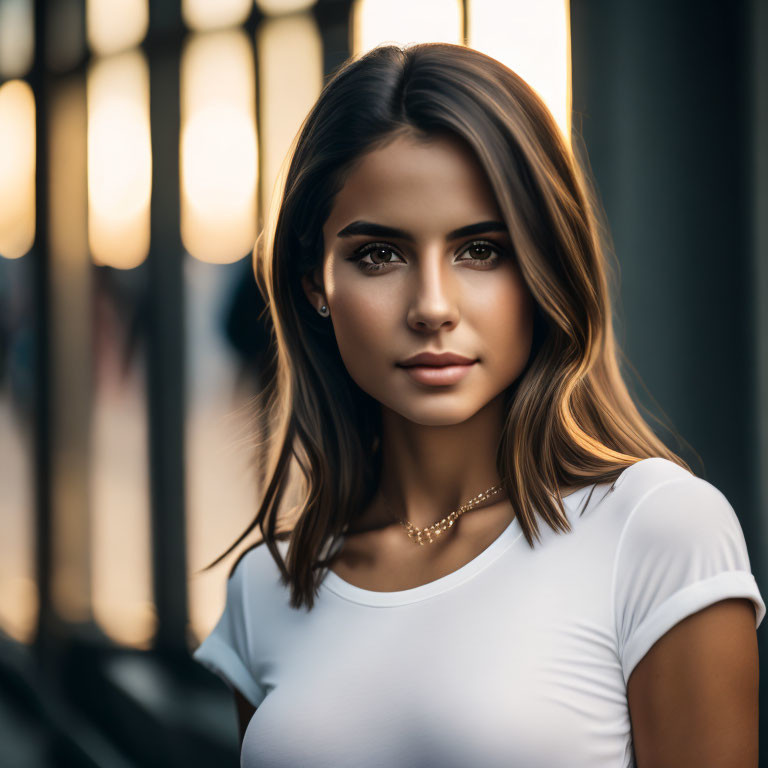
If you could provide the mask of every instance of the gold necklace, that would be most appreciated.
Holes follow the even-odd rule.
[[[461,515],[474,508],[483,501],[503,490],[503,485],[496,485],[479,494],[465,504],[461,505],[458,509],[451,512],[445,517],[436,523],[422,529],[415,526],[409,521],[398,518],[392,514],[393,519],[406,528],[409,538],[417,544],[421,545],[425,543],[433,543],[443,531],[448,530]],[[388,510],[392,513],[392,509],[382,492],[382,498]]]

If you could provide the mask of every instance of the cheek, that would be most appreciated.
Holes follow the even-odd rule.
[[[335,296],[329,296],[329,300],[333,307],[333,320],[334,332],[342,359],[353,377],[366,376],[366,371],[371,372],[392,356],[393,352],[388,352],[388,341],[391,337],[394,323],[393,313],[397,308],[396,304],[381,292],[355,290],[352,286],[346,287],[339,285]]]
[[[501,281],[489,287],[482,304],[478,306],[473,314],[475,324],[482,336],[486,361],[514,373],[523,367],[529,356],[533,337],[533,317],[534,303],[531,295],[521,278],[517,277],[509,281]]]

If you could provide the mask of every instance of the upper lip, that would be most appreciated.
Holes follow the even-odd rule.
[[[461,365],[474,363],[476,360],[465,357],[456,353],[448,352],[439,353],[427,352],[421,352],[397,364],[403,367],[409,367],[418,365],[437,366],[442,366],[459,364]]]

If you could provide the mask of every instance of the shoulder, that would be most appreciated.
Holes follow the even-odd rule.
[[[231,570],[227,580],[225,608],[223,614],[236,632],[241,633],[249,650],[255,657],[266,653],[280,643],[287,621],[292,621],[288,587],[282,584],[280,570],[266,544],[260,542],[240,553]],[[284,557],[287,544],[278,540],[278,549]]]
[[[652,458],[641,461],[624,471],[615,484],[615,492],[623,500],[619,507],[623,527],[618,545],[621,550],[629,541],[636,552],[649,548],[706,545],[713,540],[732,539],[734,547],[746,549],[740,525],[735,511],[726,497],[717,487],[667,459]]]
[[[614,510],[619,518],[619,535],[615,549],[611,590],[614,624],[625,683],[638,662],[659,638],[683,619],[721,600],[740,597],[749,599],[754,603],[756,627],[762,621],[766,608],[751,570],[746,543],[736,512],[723,493],[711,483],[668,461],[651,459],[629,468],[615,492],[626,496]]]
[[[243,551],[230,570],[227,581],[227,589],[228,601],[245,606],[263,605],[274,599],[283,600],[283,587],[280,580],[281,574],[279,567],[266,544],[262,541]],[[279,539],[276,543],[279,553],[285,559],[289,542]]]
[[[690,472],[674,462],[662,457],[651,457],[636,462],[625,469],[611,486],[612,490],[621,489],[622,495],[638,500],[647,493],[653,491],[663,485],[681,479],[691,478],[698,479]]]
[[[624,469],[613,482],[607,481],[584,487],[566,500],[566,508],[570,520],[599,538],[600,546],[612,551],[624,533],[628,521],[635,516],[644,516],[638,510],[658,506],[659,499],[664,498],[667,489],[676,484],[689,484],[698,480],[693,474],[672,461],[659,457],[653,457],[638,461]],[[577,513],[571,515],[571,509]]]
[[[235,562],[230,572],[230,578],[246,579],[251,575],[257,572],[277,572],[278,567],[265,541],[259,541],[243,551]],[[286,557],[289,541],[284,539],[279,539],[274,542],[282,558]]]

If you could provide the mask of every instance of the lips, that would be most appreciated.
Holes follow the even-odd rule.
[[[421,384],[433,387],[454,385],[466,377],[474,367],[475,361],[463,364],[437,365],[420,365],[400,366],[413,380]]]
[[[401,367],[427,366],[434,367],[439,367],[461,365],[470,365],[477,360],[466,357],[457,353],[447,352],[440,353],[428,352],[421,352],[397,364]]]

